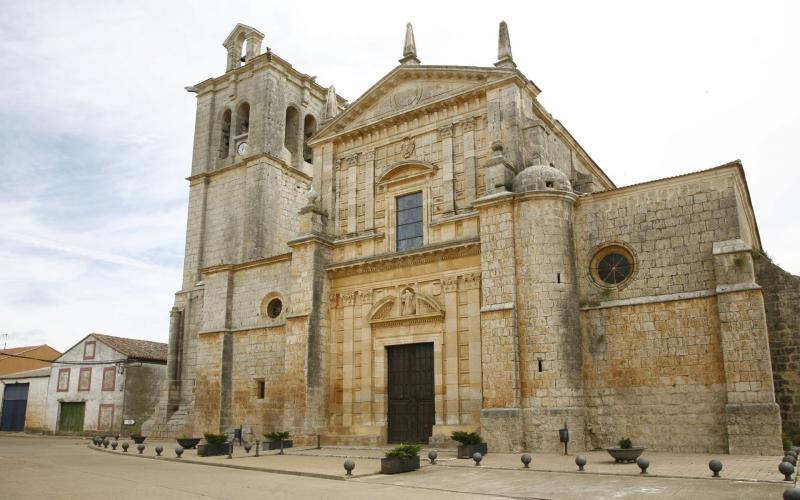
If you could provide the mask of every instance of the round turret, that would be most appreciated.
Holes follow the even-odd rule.
[[[565,191],[571,192],[572,188],[568,177],[562,172],[554,167],[546,165],[535,165],[526,168],[516,176],[513,182],[513,192],[520,193],[535,191],[546,191],[550,190]]]

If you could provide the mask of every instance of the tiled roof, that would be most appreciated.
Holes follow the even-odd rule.
[[[40,345],[26,346],[4,349],[0,350],[0,359],[4,359],[10,356],[4,356],[4,354],[18,355],[31,350],[44,346],[44,344]]]
[[[45,367],[41,368],[7,374],[0,376],[0,380],[17,379],[29,378],[48,377],[51,372],[51,367]]]
[[[93,333],[92,336],[119,352],[132,359],[154,361],[167,361],[168,344],[157,342],[144,340],[125,338]]]

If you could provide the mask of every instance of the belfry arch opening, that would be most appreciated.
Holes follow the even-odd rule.
[[[286,111],[285,122],[284,145],[291,155],[294,157],[298,154],[298,137],[300,114],[298,110],[293,106],[289,106]]]
[[[316,132],[317,124],[315,117],[309,114],[304,118],[303,137],[303,158],[305,162],[311,163],[313,159],[313,153],[312,148],[308,146],[308,141],[313,135]]]
[[[236,117],[236,137],[248,134],[250,125],[249,121],[250,107],[246,101],[240,104],[237,110]]]
[[[221,133],[219,153],[219,158],[226,158],[229,154],[231,130],[231,121],[232,115],[230,109],[226,109],[222,118]]]

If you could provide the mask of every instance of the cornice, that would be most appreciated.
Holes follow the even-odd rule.
[[[262,153],[250,156],[242,160],[212,171],[194,174],[186,178],[190,183],[200,180],[214,177],[218,175],[249,166],[263,159],[268,159],[274,161],[285,173],[305,182],[312,182],[312,177],[296,168],[288,164],[282,159],[269,153]]]
[[[376,272],[419,265],[437,261],[454,259],[465,256],[476,255],[480,254],[480,238],[470,238],[437,245],[431,245],[423,248],[405,252],[385,254],[377,256],[353,260],[330,265],[325,269],[333,277],[340,277],[358,274]]]
[[[200,271],[203,274],[211,274],[228,271],[237,271],[252,268],[266,266],[279,262],[290,261],[292,260],[292,253],[285,253],[269,257],[235,264],[223,264],[201,268]]]

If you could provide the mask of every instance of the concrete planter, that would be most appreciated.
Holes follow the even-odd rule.
[[[130,438],[133,440],[135,444],[143,444],[146,438],[146,436],[138,435],[130,435]]]
[[[488,447],[487,443],[477,443],[479,444],[462,445],[458,446],[458,450],[457,454],[458,458],[470,459],[475,452],[479,452],[484,457],[488,452]]]
[[[225,442],[227,443],[209,444],[209,443],[197,445],[197,452],[198,456],[203,457],[216,456],[223,455],[227,455],[229,451],[232,446],[232,443]]]
[[[381,458],[381,474],[393,474],[413,471],[420,469],[420,458],[418,455],[410,458],[399,457]]]
[[[277,440],[267,442],[268,450],[275,450],[281,448],[280,442],[281,441]],[[283,448],[285,449],[293,447],[293,441],[290,439],[283,439]]]
[[[624,463],[626,462],[630,463],[635,462],[637,458],[641,455],[646,448],[644,447],[634,447],[630,448],[607,448],[608,453],[614,458],[615,462],[620,463]]]

